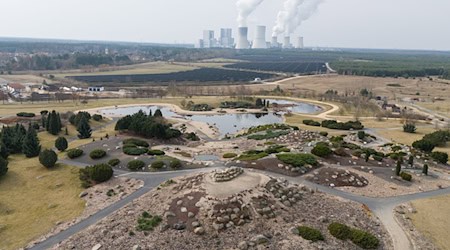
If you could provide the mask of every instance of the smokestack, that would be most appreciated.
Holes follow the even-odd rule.
[[[302,37],[298,37],[295,47],[298,49],[303,49],[304,47],[304,38]]]
[[[248,38],[248,27],[239,27],[238,30],[238,39],[236,47],[236,49],[249,49],[249,42],[247,36]]]
[[[286,36],[284,39],[283,47],[284,49],[288,49],[292,47],[290,41],[290,36]]]
[[[265,49],[267,48],[267,44],[265,39],[266,37],[266,26],[257,26],[256,28],[256,32],[255,39],[253,43],[253,49]]]

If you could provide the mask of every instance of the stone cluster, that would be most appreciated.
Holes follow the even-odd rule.
[[[297,131],[294,131],[287,135],[280,136],[275,140],[279,143],[295,143],[307,141],[313,141],[319,139],[321,140],[319,141],[324,141],[322,136],[319,133],[306,130],[301,130]]]
[[[303,191],[306,191],[306,188],[293,186],[288,186],[286,181],[285,181],[273,179],[267,183],[266,188],[269,192],[273,194],[276,199],[286,206],[289,207],[293,205],[298,201],[302,199],[302,195]]]
[[[235,197],[228,200],[220,201],[214,206],[214,210],[212,212],[213,224],[213,228],[218,231],[238,226],[241,226],[251,221],[251,219],[248,207]]]
[[[245,171],[241,168],[237,167],[230,167],[225,170],[221,171],[214,171],[212,174],[212,179],[216,182],[225,182],[230,181],[242,174]]]

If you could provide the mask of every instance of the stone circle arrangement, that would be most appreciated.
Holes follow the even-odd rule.
[[[212,174],[212,178],[214,182],[225,182],[230,181],[234,179],[243,173],[244,171],[242,168],[238,167],[231,167],[224,170],[222,170],[214,171]]]

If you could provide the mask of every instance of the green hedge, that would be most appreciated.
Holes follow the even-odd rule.
[[[375,249],[379,247],[379,240],[375,236],[368,232],[353,228],[343,224],[334,222],[336,223],[331,223],[328,227],[330,234],[336,238],[341,240],[345,240],[349,239],[355,244],[364,249]]]
[[[148,151],[148,149],[146,148],[141,148],[133,146],[131,147],[123,147],[123,149],[122,149],[124,154],[135,156],[146,154]]]
[[[34,113],[24,112],[20,112],[16,114],[18,117],[23,117],[30,118],[35,117],[35,114]]]
[[[149,144],[145,141],[138,139],[134,138],[131,138],[123,140],[123,144],[125,148],[125,145],[134,145],[140,147],[149,147]]]
[[[165,155],[165,152],[160,150],[154,150],[150,149],[149,151],[148,149],[148,155],[156,156]]]
[[[92,151],[91,151],[89,155],[91,159],[100,159],[106,156],[106,151],[105,151],[101,149],[96,149]]]
[[[410,181],[408,182],[412,181],[412,175],[408,173],[404,172],[401,172],[400,175],[401,178],[406,181]]]
[[[303,124],[310,126],[317,126],[317,127],[321,126],[321,123],[313,120],[303,120]]]
[[[299,234],[301,237],[307,240],[309,240],[313,242],[319,241],[323,241],[324,239],[323,235],[322,234],[319,230],[305,226],[299,226],[298,228]]]
[[[70,159],[74,159],[80,157],[82,154],[83,156],[84,151],[80,149],[76,148],[77,149],[71,149],[67,151],[67,155]]]
[[[128,162],[127,166],[129,170],[136,171],[145,167],[145,163],[143,161],[139,160],[133,160],[129,162]]]
[[[172,159],[170,162],[170,168],[177,169],[181,168],[182,166],[182,162],[180,160],[176,159]]]
[[[313,155],[309,154],[278,154],[277,157],[278,159],[286,164],[292,165],[294,167],[301,167],[307,164],[311,165],[316,166],[318,163],[316,159]]]
[[[237,154],[235,153],[225,153],[223,156],[223,158],[228,159],[237,157]]]
[[[338,239],[343,240],[351,239],[352,229],[346,225],[339,223],[332,222],[328,227],[328,229],[331,235]]]
[[[443,152],[441,152],[435,151],[437,152],[432,152],[430,156],[437,162],[439,163],[446,164],[448,161],[448,154]]]
[[[162,161],[155,161],[151,164],[151,168],[156,169],[160,169],[164,167],[165,163]]]
[[[319,143],[312,149],[311,153],[317,156],[322,157],[326,157],[330,156],[333,152],[328,146],[323,143]]]
[[[112,166],[116,166],[120,164],[121,161],[118,159],[112,159],[108,161],[108,165]]]
[[[110,165],[104,164],[99,164],[97,165],[89,166],[83,169],[80,169],[79,173],[79,177],[82,182],[82,186],[86,188],[90,187],[94,184],[104,182],[112,178],[113,174],[113,170]]]

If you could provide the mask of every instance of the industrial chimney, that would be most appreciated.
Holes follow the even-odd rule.
[[[283,47],[284,49],[288,49],[292,47],[292,46],[290,42],[290,37],[288,36],[287,35],[284,39]]]
[[[239,27],[238,32],[238,40],[236,45],[236,49],[249,49],[249,42],[247,36],[248,38],[248,27]]]
[[[304,41],[303,37],[298,37],[295,47],[295,48],[299,49],[303,49],[304,47]]]
[[[266,26],[257,26],[256,28],[256,32],[255,39],[253,42],[253,49],[265,49],[267,48],[267,44],[265,39],[266,37]]]

